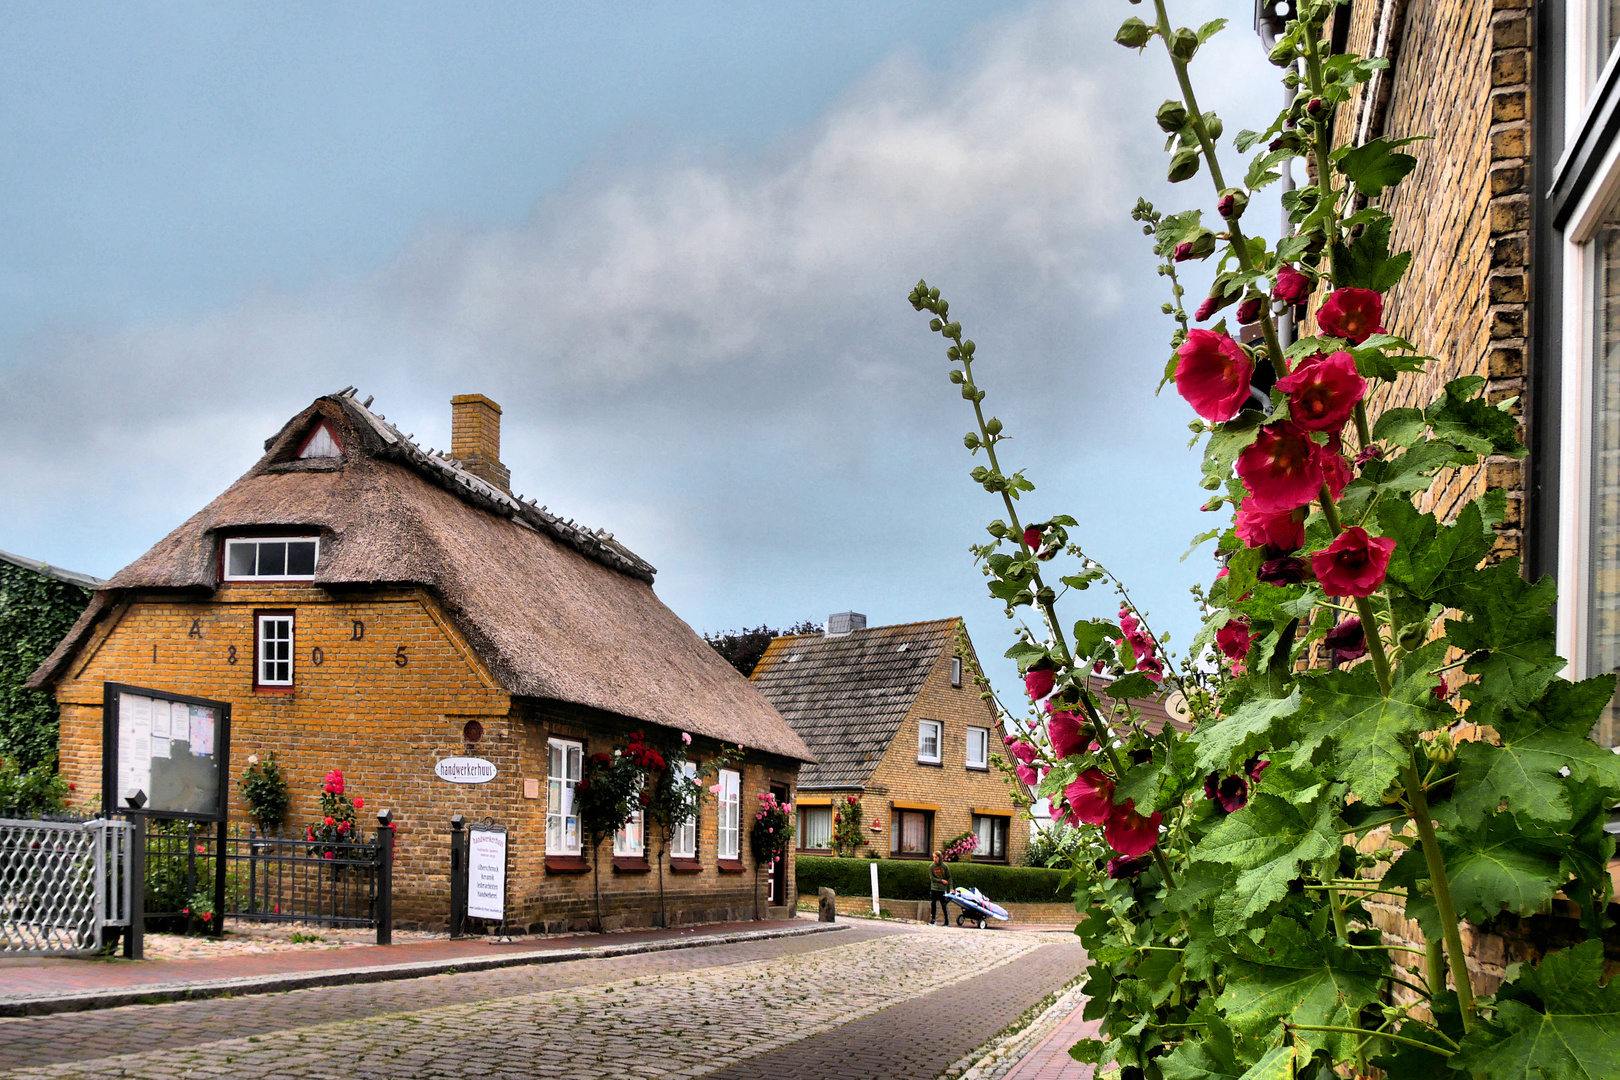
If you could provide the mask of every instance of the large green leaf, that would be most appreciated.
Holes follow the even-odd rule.
[[[1331,254],[1335,282],[1339,285],[1364,288],[1379,292],[1387,291],[1399,281],[1412,257],[1411,251],[1391,256],[1389,245],[1392,219],[1385,214],[1368,224],[1362,233],[1350,243],[1339,241],[1332,243]]]
[[[1484,524],[1478,504],[1467,503],[1452,525],[1442,527],[1432,514],[1421,514],[1409,501],[1382,502],[1376,511],[1381,533],[1398,541],[1387,568],[1387,578],[1418,597],[1430,600],[1439,589],[1462,580],[1474,573],[1480,562],[1490,551],[1494,537]]]
[[[1417,160],[1414,156],[1401,152],[1396,148],[1415,140],[1410,138],[1393,140],[1380,138],[1340,150],[1333,155],[1338,171],[1353,183],[1360,194],[1369,197],[1376,196],[1387,187],[1395,185],[1415,168]]]
[[[1620,1075],[1620,986],[1603,981],[1604,943],[1595,939],[1547,956],[1536,969],[1522,969],[1517,979],[1498,990],[1495,1023],[1477,1025],[1463,1040],[1461,1053],[1450,1063],[1456,1069],[1492,1080],[1609,1080]]]
[[[1264,791],[1255,791],[1246,807],[1224,818],[1198,845],[1193,855],[1196,860],[1230,865],[1240,870],[1235,888],[1221,893],[1215,901],[1215,929],[1222,933],[1233,933],[1247,925],[1248,921],[1287,895],[1289,882],[1299,875],[1301,864],[1324,859],[1338,852],[1340,841],[1334,809],[1337,800],[1324,798],[1303,807]]]
[[[1211,724],[1201,725],[1191,737],[1197,748],[1197,765],[1201,769],[1224,772],[1235,771],[1239,764],[1259,750],[1278,743],[1271,735],[1276,727],[1299,711],[1301,704],[1300,690],[1296,687],[1286,698],[1254,698],[1246,702],[1231,715]]]
[[[1539,699],[1565,664],[1554,652],[1554,620],[1551,610],[1557,592],[1550,576],[1532,584],[1520,577],[1518,559],[1510,558],[1438,591],[1436,599],[1467,614],[1464,620],[1447,620],[1446,633],[1452,644],[1471,655],[1464,670],[1479,677],[1462,689],[1463,697],[1482,711],[1469,717],[1481,723],[1493,722],[1497,710],[1523,710]]]
[[[1525,835],[1511,814],[1494,815],[1481,838],[1457,844],[1442,842],[1452,898],[1459,915],[1476,923],[1482,922],[1506,910],[1523,916],[1545,910],[1557,889],[1569,876],[1561,871],[1558,852],[1542,845],[1535,837]]]
[[[1466,376],[1447,383],[1441,395],[1425,410],[1425,416],[1436,437],[1478,454],[1499,454],[1517,457],[1524,456],[1525,450],[1517,436],[1518,421],[1501,406],[1488,403],[1480,393],[1487,381],[1482,376]]]
[[[1426,670],[1444,650],[1444,642],[1438,641],[1408,656],[1396,673],[1397,680],[1389,697],[1383,696],[1370,663],[1310,676],[1295,763],[1303,767],[1322,746],[1329,747],[1339,780],[1347,781],[1355,794],[1365,801],[1378,801],[1407,762],[1415,735],[1446,723],[1431,690],[1439,681]]]

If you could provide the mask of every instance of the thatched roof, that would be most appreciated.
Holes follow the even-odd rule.
[[[433,593],[497,679],[512,695],[572,703],[805,761],[815,760],[803,742],[752,686],[653,594],[653,568],[606,533],[585,528],[511,496],[438,455],[430,455],[346,391],[318,399],[269,439],[262,459],[230,488],[105,584],[84,616],[29,682],[48,686],[94,625],[119,597],[133,591],[186,590],[209,595],[218,585],[220,537],[274,527],[318,532],[323,540],[315,584],[335,589],[400,585],[425,587]],[[301,442],[323,418],[343,449],[339,458],[296,458]]]
[[[820,634],[780,636],[771,643],[752,674],[753,681],[814,752],[819,764],[800,771],[800,790],[862,788],[882,758],[942,653],[952,646],[960,618],[946,619],[861,629],[830,636]]]

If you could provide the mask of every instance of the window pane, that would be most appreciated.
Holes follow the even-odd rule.
[[[247,577],[254,576],[256,572],[256,559],[257,545],[250,542],[227,542],[227,575],[233,577]]]
[[[266,542],[258,544],[259,554],[257,575],[261,577],[276,577],[285,576],[286,556],[286,542]]]
[[[1591,52],[1586,82],[1589,88],[1595,85],[1620,35],[1620,0],[1589,0],[1592,15],[1591,38]]]
[[[312,576],[315,570],[316,556],[316,543],[312,541],[297,541],[287,544],[287,564],[286,573],[290,576]]]
[[[801,809],[801,847],[821,849],[830,847],[832,807],[810,807]]]
[[[902,831],[901,852],[911,854],[921,854],[927,851],[927,831],[925,814],[918,812],[903,812],[901,816]]]
[[[1595,339],[1593,343],[1591,519],[1588,614],[1588,676],[1620,669],[1620,208],[1612,208],[1595,237],[1593,300]],[[1602,745],[1615,746],[1617,733],[1615,706],[1611,703],[1599,723],[1596,736]]]

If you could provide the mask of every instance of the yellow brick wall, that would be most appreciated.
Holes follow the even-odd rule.
[[[633,726],[624,718],[513,701],[484,668],[429,594],[419,590],[397,590],[339,598],[309,585],[225,584],[207,601],[143,596],[119,608],[74,659],[56,690],[62,711],[59,759],[77,801],[100,800],[103,683],[111,681],[231,703],[230,820],[245,825],[250,821],[237,784],[249,755],[274,752],[290,783],[289,826],[297,827],[317,816],[322,778],[330,768],[343,769],[348,794],[366,799],[360,821],[374,828],[373,812],[391,807],[396,820],[395,916],[404,923],[439,924],[449,915],[449,815],[461,812],[469,821],[490,818],[509,827],[508,919],[522,926],[581,927],[592,911],[590,876],[547,874],[543,867],[547,735],[582,737],[588,753],[611,749]],[[745,875],[720,874],[715,866],[717,820],[711,799],[700,819],[701,874],[664,877],[673,922],[752,917],[754,877],[744,835]],[[254,612],[266,609],[295,611],[296,684],[292,692],[256,691],[253,685]],[[613,873],[610,840],[604,843],[603,908],[618,925],[648,924],[657,917],[657,874]],[[744,832],[756,797],[774,779],[793,790],[797,766],[758,752],[744,765]],[[487,758],[497,767],[497,778],[483,785],[453,785],[433,775],[436,760],[463,755]],[[476,747],[463,742],[464,724],[477,718],[485,732]],[[539,779],[539,799],[523,798],[524,778]],[[365,627],[361,639],[353,637],[356,619]]]

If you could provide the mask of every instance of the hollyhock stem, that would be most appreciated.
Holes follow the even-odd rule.
[[[1430,988],[1429,992],[1432,999],[1444,993],[1446,982],[1446,961],[1441,939],[1426,941],[1426,977]]]
[[[1357,402],[1354,408],[1353,417],[1356,427],[1358,442],[1358,450],[1366,450],[1372,443],[1365,407],[1365,400]]]
[[[1348,943],[1348,931],[1347,922],[1339,891],[1334,886],[1329,886],[1326,891],[1329,905],[1332,913],[1336,936],[1341,943]]]
[[[1203,120],[1187,71],[1187,63],[1176,56],[1170,47],[1172,32],[1164,0],[1155,0],[1156,28],[1171,60],[1188,114],[1190,124],[1199,142],[1217,193],[1226,188],[1216,154],[1216,147]],[[1267,305],[1263,305],[1260,322],[1271,364],[1279,377],[1288,375],[1289,368],[1278,338],[1274,319]],[[1227,222],[1230,236],[1230,248],[1243,270],[1252,270],[1252,263],[1246,239],[1234,214],[1234,220]]]
[[[1376,615],[1369,597],[1355,597],[1354,602],[1356,611],[1361,619],[1367,646],[1382,693],[1387,697],[1392,689],[1391,667],[1378,626]],[[1333,535],[1337,536],[1344,530],[1332,495],[1324,485],[1319,495],[1319,502]]]
[[[1475,1003],[1459,928],[1459,922],[1449,885],[1449,879],[1433,821],[1430,815],[1415,749],[1410,754],[1404,770],[1406,793],[1430,875],[1431,886],[1442,927],[1445,951],[1458,999],[1465,1033],[1473,1027],[1475,1016]]]
[[[1316,161],[1321,205],[1325,207],[1334,205],[1335,196],[1331,180],[1330,155],[1330,136],[1327,116],[1313,120],[1314,132],[1314,154]],[[1306,46],[1306,73],[1313,95],[1319,98],[1325,95],[1316,25],[1311,20],[1305,19],[1303,34]],[[1336,214],[1328,217],[1329,242],[1337,239],[1338,219]]]
[[[1081,690],[1080,699],[1098,746],[1107,757],[1116,778],[1123,777],[1124,769],[1115,751],[1107,729],[1095,707],[1089,690]],[[1174,889],[1177,884],[1174,874],[1157,843],[1151,853],[1165,883],[1168,888]]]

